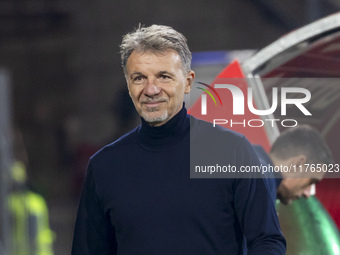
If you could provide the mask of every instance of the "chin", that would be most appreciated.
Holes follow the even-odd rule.
[[[282,204],[287,205],[291,204],[293,201],[292,199],[279,196],[278,197],[279,199]]]
[[[164,112],[142,112],[142,116],[145,121],[149,123],[154,123],[163,122],[167,120],[168,118],[168,112],[166,111],[162,111]]]

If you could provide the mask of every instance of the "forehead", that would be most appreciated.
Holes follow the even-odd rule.
[[[165,50],[167,51],[155,52],[150,51],[142,52],[133,51],[129,57],[127,61],[127,71],[129,71],[129,69],[138,69],[152,67],[154,68],[159,67],[176,68],[182,68],[181,58],[177,52],[173,50]],[[132,70],[130,71],[134,71],[136,70]]]

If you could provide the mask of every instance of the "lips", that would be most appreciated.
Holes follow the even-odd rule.
[[[150,101],[152,102],[147,102],[143,104],[150,105],[157,105],[163,102],[166,102],[164,101]]]
[[[151,107],[153,106],[157,106],[162,103],[167,102],[169,101],[165,99],[158,99],[156,100],[142,100],[141,103]]]

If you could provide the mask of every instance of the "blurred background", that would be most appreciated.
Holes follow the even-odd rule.
[[[8,85],[7,91],[0,90],[0,113],[4,114],[7,100],[9,131],[13,134],[18,131],[22,140],[19,144],[8,142],[8,146],[13,148],[11,156],[26,163],[28,188],[45,198],[49,211],[50,227],[55,234],[54,245],[54,253],[58,255],[70,254],[74,224],[80,191],[88,159],[96,151],[104,145],[111,142],[138,124],[139,120],[127,93],[125,81],[120,63],[119,46],[122,36],[139,25],[163,24],[172,26],[187,37],[191,52],[250,50],[259,50],[290,31],[323,17],[340,10],[340,3],[335,0],[261,0],[171,1],[135,1],[131,0],[119,1],[100,0],[96,1],[34,0],[0,0],[0,80]],[[2,141],[4,148],[7,144]]]

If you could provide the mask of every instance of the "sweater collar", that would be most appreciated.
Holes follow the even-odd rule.
[[[169,145],[176,144],[180,141],[184,134],[189,131],[190,125],[190,120],[183,102],[183,107],[176,115],[163,125],[156,127],[151,126],[141,117],[142,123],[139,128],[138,132],[138,136],[142,144],[145,146],[153,148],[157,148]]]

